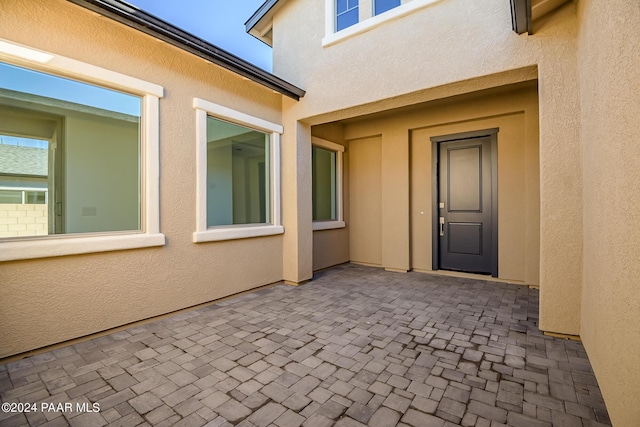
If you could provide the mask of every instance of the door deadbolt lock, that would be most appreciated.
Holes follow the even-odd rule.
[[[439,217],[439,232],[440,236],[444,236],[444,217]]]

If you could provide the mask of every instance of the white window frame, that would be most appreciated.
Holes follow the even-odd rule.
[[[65,234],[31,237],[13,237],[0,240],[0,261],[8,261],[122,250],[160,246],[165,245],[165,235],[160,233],[159,172],[159,99],[163,97],[164,90],[162,86],[59,55],[38,50],[0,38],[0,61],[11,64],[121,91],[141,97],[142,105],[141,130],[141,230],[97,233]]]
[[[196,203],[196,230],[193,234],[193,242],[197,243],[276,235],[285,233],[281,218],[281,176],[280,139],[283,132],[283,126],[198,98],[194,98],[193,107],[196,111],[196,190],[197,194]],[[270,179],[271,201],[270,206],[272,224],[248,224],[228,225],[208,227],[207,222],[207,116],[223,120],[255,130],[270,134]]]
[[[378,15],[373,16],[373,1],[371,4],[370,12],[371,16],[360,16],[360,22],[336,32],[336,0],[325,0],[325,36],[322,40],[322,46],[327,47],[335,44],[355,36],[371,30],[389,21],[401,18],[423,8],[427,7],[443,0],[403,0],[401,5]]]
[[[336,212],[337,216],[336,220],[325,220],[313,221],[312,227],[313,231],[325,230],[343,228],[347,225],[344,223],[343,204],[343,154],[345,150],[345,147],[339,144],[312,136],[312,146],[318,147],[327,150],[331,151],[336,153],[336,176],[335,180],[336,186]]]

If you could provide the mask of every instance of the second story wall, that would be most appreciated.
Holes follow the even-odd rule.
[[[300,117],[309,117],[329,111],[333,111],[460,82],[466,82],[464,87],[429,95],[435,98],[501,85],[500,76],[485,84],[474,79],[529,67],[538,67],[540,73],[561,73],[563,69],[575,69],[575,45],[576,21],[574,4],[568,4],[538,26],[535,36],[517,35],[512,31],[509,3],[502,0],[439,0],[435,1],[413,0],[368,20],[376,23],[371,27],[366,20],[327,37],[327,3],[332,0],[311,0],[307,1],[287,1],[273,19],[274,73],[304,88],[308,92],[297,107]],[[523,77],[511,75],[507,84]],[[391,15],[393,19],[386,19],[384,15]]]

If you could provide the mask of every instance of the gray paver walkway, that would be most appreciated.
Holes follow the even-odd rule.
[[[97,426],[109,425],[208,426],[373,426],[586,426],[611,425],[583,346],[577,342],[546,337],[537,330],[538,291],[521,286],[417,273],[403,274],[348,264],[318,273],[313,281],[300,287],[279,285],[15,362],[0,366],[0,400],[4,403],[35,403],[37,411],[26,413],[0,412],[0,425]]]

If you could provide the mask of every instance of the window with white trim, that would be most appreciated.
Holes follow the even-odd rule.
[[[324,48],[371,30],[390,21],[396,20],[443,1],[444,0],[371,0],[361,2],[357,0],[325,0],[325,35],[321,42]]]
[[[194,101],[197,129],[197,229],[193,236],[193,242],[202,242],[244,238],[280,234],[284,232],[280,218],[280,136],[283,131],[282,126],[197,98]]]
[[[313,229],[318,230],[338,228],[344,227],[342,195],[343,158],[344,146],[318,138],[312,137],[312,207]]]
[[[158,174],[158,104],[164,90],[160,86],[74,60],[0,40],[0,186],[5,196],[15,196],[12,204],[8,198],[0,206],[0,210],[14,212],[0,226],[0,261],[77,254],[163,245],[165,240],[159,229]],[[22,192],[18,208],[17,192]]]

